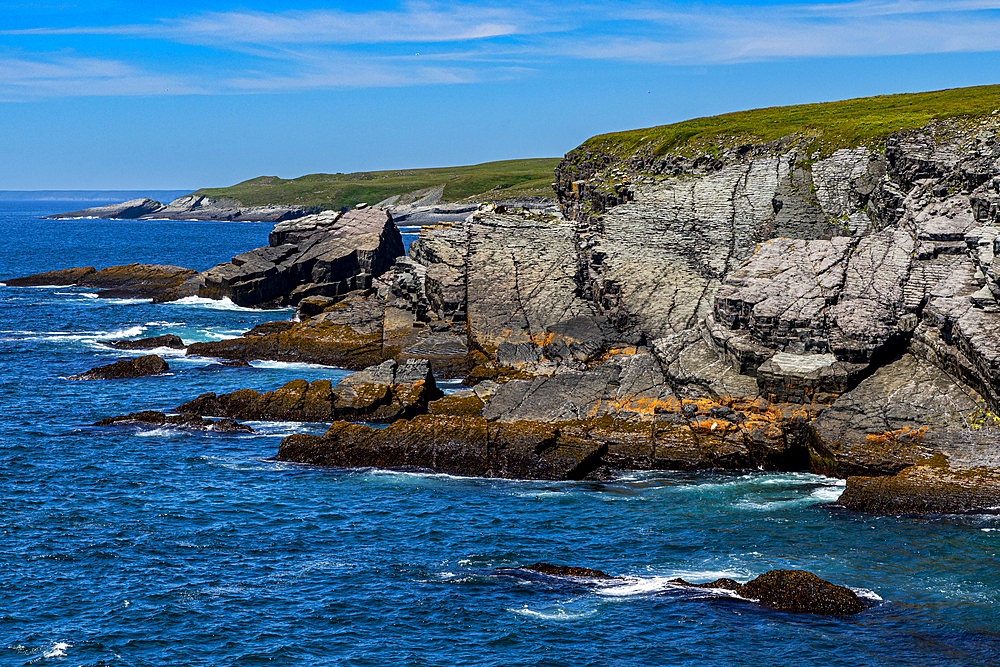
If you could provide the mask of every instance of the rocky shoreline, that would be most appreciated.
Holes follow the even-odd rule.
[[[555,173],[562,214],[485,204],[460,219],[425,225],[405,257],[392,211],[373,207],[308,215],[276,224],[268,246],[241,254],[225,265],[122,285],[161,301],[197,295],[254,307],[297,306],[295,320],[262,325],[236,339],[188,345],[187,353],[243,361],[268,359],[329,364],[360,371],[338,384],[295,381],[271,392],[206,395],[179,406],[178,413],[201,416],[334,422],[323,436],[293,435],[282,441],[277,459],[318,465],[426,469],[469,476],[602,480],[622,470],[697,469],[808,470],[848,479],[841,504],[852,510],[878,512],[994,511],[1000,503],[1000,231],[1000,120],[941,123],[893,134],[883,146],[838,150],[825,157],[804,153],[794,137],[724,153],[710,160],[602,155],[582,149],[569,154]],[[6,281],[7,285],[91,284],[100,273],[87,267]],[[442,397],[434,377],[464,377],[465,390]],[[385,429],[352,422],[389,422]]]

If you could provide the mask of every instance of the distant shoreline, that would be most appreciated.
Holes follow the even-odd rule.
[[[115,202],[146,197],[159,201],[171,201],[177,198],[193,192],[193,190],[46,190],[12,191],[0,191],[0,201],[74,201]]]

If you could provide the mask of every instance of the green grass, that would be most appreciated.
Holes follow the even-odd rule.
[[[552,196],[553,172],[560,158],[538,158],[484,163],[477,165],[441,168],[363,172],[348,174],[312,174],[293,179],[263,176],[224,188],[209,188],[198,190],[195,194],[216,197],[232,198],[246,205],[290,204],[335,209],[350,207],[362,202],[374,204],[394,195],[399,195],[422,189],[444,185],[443,200],[448,201],[479,200],[497,197]]]
[[[588,140],[573,152],[588,150],[623,156],[647,148],[655,155],[686,152],[713,153],[722,145],[762,143],[794,135],[803,137],[825,156],[839,148],[879,144],[890,134],[899,130],[922,127],[933,121],[962,117],[975,118],[989,115],[1000,107],[1000,84],[922,93],[887,95],[834,102],[765,108],[695,119],[664,126],[599,135]]]

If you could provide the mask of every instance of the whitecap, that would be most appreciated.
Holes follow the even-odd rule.
[[[43,652],[43,657],[48,658],[65,657],[67,649],[71,648],[71,644],[64,642],[56,642],[49,648]]]
[[[882,602],[883,598],[873,591],[868,589],[860,588],[855,588],[851,587],[850,589],[860,598],[861,598],[876,602]]]
[[[117,305],[131,305],[152,303],[153,299],[151,298],[109,298],[102,300],[102,303]]]
[[[323,369],[338,368],[334,366],[302,362],[288,362],[265,360],[257,360],[249,363],[255,368],[268,369]]]
[[[510,608],[506,610],[512,613],[527,617],[548,621],[558,621],[562,622],[580,620],[592,617],[597,614],[597,610],[572,611],[562,608],[557,608],[549,610],[539,610],[531,609],[526,606],[520,609]]]
[[[172,304],[201,307],[217,310],[232,310],[239,311],[260,312],[260,309],[249,308],[236,305],[232,300],[227,297],[218,300],[195,296],[189,296],[168,303],[168,305]],[[277,309],[271,312],[289,312],[293,309],[287,308],[282,309]]]
[[[97,332],[97,338],[111,338],[122,339],[137,336],[143,333],[146,329],[146,327],[141,325],[136,325],[128,328],[110,332]]]
[[[140,437],[174,437],[180,434],[180,431],[176,429],[164,428],[161,427],[149,430],[140,431],[135,434]]]

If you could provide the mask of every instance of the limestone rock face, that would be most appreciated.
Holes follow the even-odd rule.
[[[219,265],[203,273],[204,284],[197,293],[207,298],[228,298],[238,305],[249,307],[265,307],[277,305],[295,305],[304,298],[320,296],[332,297],[371,287],[372,279],[385,273],[392,265],[396,257],[404,255],[401,237],[389,214],[378,209],[360,209],[344,213],[329,211],[277,225],[269,238],[271,245],[238,255],[229,263]]]
[[[156,375],[168,371],[170,367],[163,359],[156,355],[147,355],[132,359],[122,360],[103,366],[92,369],[84,373],[73,375],[68,379],[81,380],[106,380],[129,379]]]

